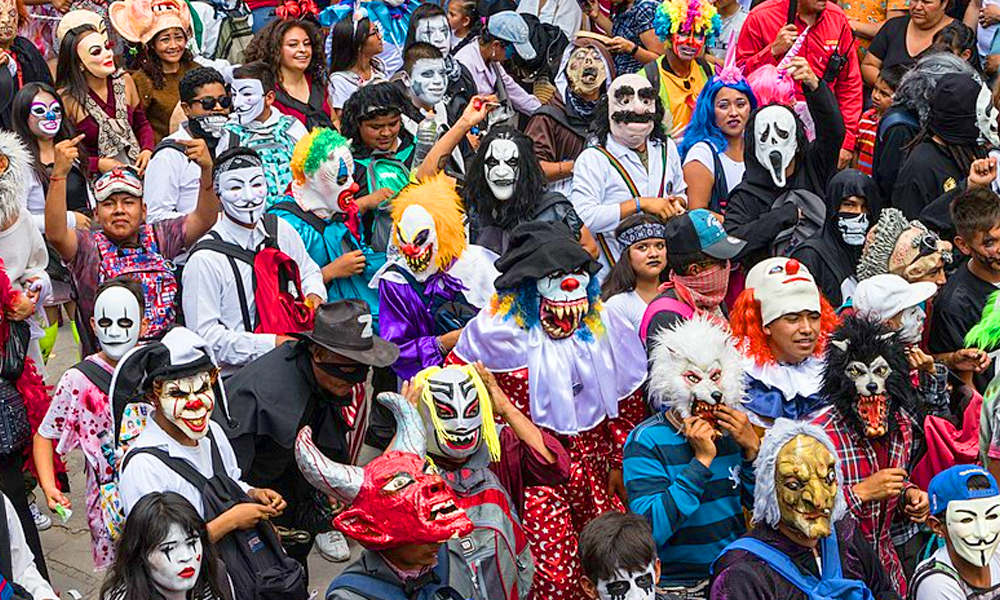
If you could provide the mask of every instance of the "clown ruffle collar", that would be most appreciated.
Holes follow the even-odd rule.
[[[797,365],[774,363],[760,364],[753,362],[746,370],[748,385],[746,408],[756,415],[770,419],[780,417],[801,418],[821,407],[824,403],[820,395],[825,365],[821,359],[811,356]]]
[[[447,270],[430,276],[427,280],[444,277],[458,282],[467,301],[477,308],[487,307],[494,292],[493,281],[500,275],[493,264],[497,256],[487,249],[474,245],[469,245]],[[401,269],[413,274],[405,260],[398,253],[390,259],[375,273],[369,283],[370,289],[378,289],[380,280],[384,280],[403,285],[408,284],[405,277],[395,269]],[[449,281],[441,281],[440,285],[451,285]]]

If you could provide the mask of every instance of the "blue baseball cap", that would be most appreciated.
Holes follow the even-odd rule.
[[[521,15],[513,11],[502,11],[489,16],[487,22],[487,30],[492,36],[512,44],[514,49],[521,58],[527,61],[534,60],[536,56],[536,52],[530,41],[530,32],[527,23]]]
[[[1000,495],[1000,490],[994,477],[985,469],[976,465],[957,465],[937,474],[931,481],[928,487],[930,514],[935,515],[945,512],[950,501],[958,501],[969,500]],[[975,475],[985,476],[989,483],[989,487],[985,489],[968,490],[968,480]]]
[[[737,256],[746,245],[746,241],[728,235],[722,224],[712,212],[706,209],[696,209],[676,217],[667,222],[665,234],[669,253],[680,255],[688,255],[699,252],[720,260],[728,260]]]

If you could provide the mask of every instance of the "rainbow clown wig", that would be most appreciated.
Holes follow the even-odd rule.
[[[711,45],[721,31],[722,23],[715,7],[709,0],[664,0],[657,8],[653,21],[654,30],[658,37],[665,42],[671,39],[673,35],[681,32],[699,34],[704,35],[706,45]]]
[[[353,159],[351,155],[348,140],[335,130],[328,128],[315,128],[301,138],[295,146],[290,166],[294,180],[300,185],[304,184],[307,178],[315,174],[319,167],[331,157],[341,155],[348,160],[346,164],[348,172],[353,174]]]
[[[436,232],[436,263],[441,271],[445,271],[464,251],[468,244],[465,234],[464,223],[464,213],[461,200],[455,188],[455,180],[441,172],[422,181],[406,186],[392,202],[393,242],[399,246],[398,227],[406,209],[412,206],[420,206],[432,216]]]

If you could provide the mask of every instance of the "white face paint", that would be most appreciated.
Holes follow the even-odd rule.
[[[168,535],[146,556],[151,578],[155,587],[167,598],[185,597],[186,593],[196,586],[201,569],[203,550],[200,537],[195,532],[187,532],[178,524],[174,523],[170,527]]]
[[[418,24],[415,36],[416,41],[428,43],[436,47],[445,56],[449,55],[451,48],[451,31],[446,16],[440,15],[421,20]]]
[[[255,225],[262,215],[267,194],[267,183],[262,167],[253,166],[233,169],[219,173],[216,187],[225,213],[236,222],[246,225]]]
[[[246,125],[252,122],[261,115],[265,107],[263,86],[260,81],[255,79],[234,79],[232,83],[232,108],[231,117],[241,124]]]
[[[760,110],[754,121],[754,141],[755,155],[760,164],[770,173],[772,180],[777,187],[784,187],[786,183],[786,170],[795,156],[797,148],[797,127],[793,113],[788,108],[778,105],[770,105]]]
[[[124,287],[115,286],[104,289],[97,297],[94,306],[94,331],[102,350],[113,360],[119,360],[138,343],[143,315],[136,297]]]
[[[397,225],[397,243],[409,269],[418,281],[424,281],[431,275],[437,272],[439,268],[436,262],[437,246],[436,226],[432,216],[424,207],[417,205],[412,205],[404,210]]]
[[[418,59],[413,65],[408,77],[408,81],[411,92],[424,106],[433,107],[443,100],[447,89],[447,72],[444,59]]]
[[[632,572],[617,568],[613,577],[607,580],[602,579],[597,581],[597,589],[599,600],[655,600],[655,569],[654,564],[649,564],[644,571]]]
[[[203,438],[209,432],[209,419],[215,403],[211,373],[202,371],[192,376],[163,382],[158,405],[168,420],[176,425],[185,435],[194,440]]]
[[[915,344],[921,342],[926,316],[925,311],[919,306],[915,306],[906,309],[902,312],[898,338],[903,344]]]
[[[497,201],[508,201],[514,193],[519,173],[519,149],[514,141],[507,139],[499,138],[492,141],[488,149],[484,163],[486,182]]]
[[[983,139],[996,146],[1000,147],[1000,136],[998,120],[1000,116],[1000,111],[994,106],[992,93],[988,87],[983,85],[977,98],[976,107],[977,125],[981,133]]]
[[[631,149],[637,149],[645,144],[654,127],[656,104],[656,91],[644,76],[636,74],[618,76],[610,85],[608,94],[609,110],[609,124],[611,136],[620,143]]]
[[[354,162],[348,145],[341,145],[331,150],[326,159],[312,175],[308,175],[306,184],[301,187],[293,183],[297,202],[303,209],[315,213],[323,219],[328,219],[335,213],[346,213],[350,205],[354,203],[354,194],[359,190],[353,178]]]
[[[1000,495],[975,499],[949,502],[946,511],[946,523],[950,539],[958,555],[975,566],[982,567],[989,564],[1000,540]]]

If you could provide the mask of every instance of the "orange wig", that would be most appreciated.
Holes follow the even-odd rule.
[[[753,288],[747,288],[738,296],[730,315],[730,323],[733,335],[743,352],[759,364],[774,363],[775,359],[768,343],[768,336],[764,331],[759,301],[755,300]],[[828,337],[839,324],[840,320],[827,300],[820,293],[821,317],[820,335],[813,354],[816,358],[822,356]]]

